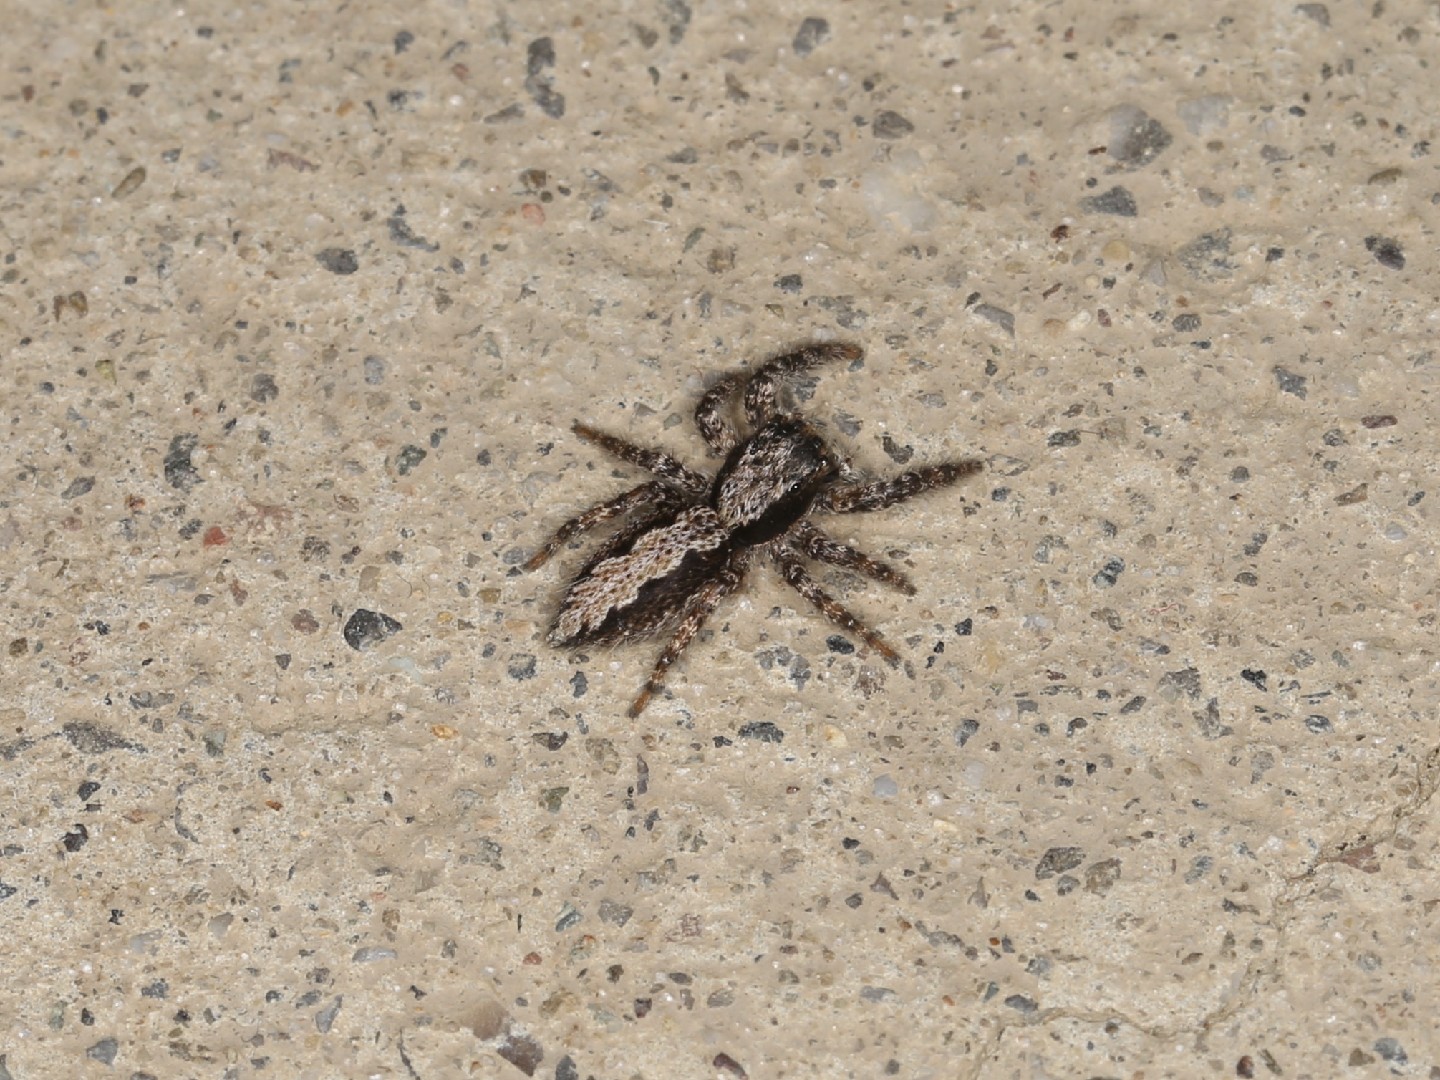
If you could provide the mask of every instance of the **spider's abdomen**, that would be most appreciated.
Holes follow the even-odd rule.
[[[699,586],[713,577],[731,554],[728,534],[715,510],[702,506],[685,509],[603,549],[579,574],[566,592],[548,638],[553,644],[571,646],[592,643],[606,643],[648,634],[676,619]]]

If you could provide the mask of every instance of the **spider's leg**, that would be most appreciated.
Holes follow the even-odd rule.
[[[630,707],[628,714],[631,718],[638,717],[653,697],[662,688],[668,670],[683,652],[721,601],[741,585],[750,561],[749,549],[740,549],[697,591],[685,610],[672,638],[659,656],[642,690]]]
[[[707,492],[710,486],[709,478],[691,469],[672,456],[661,451],[638,446],[620,438],[600,431],[578,421],[573,424],[572,429],[581,438],[593,443],[624,461],[647,470],[681,488],[688,493],[698,497]]]
[[[544,564],[572,537],[586,532],[612,519],[625,515],[642,506],[678,506],[682,501],[675,489],[661,481],[650,481],[589,509],[564,523],[556,532],[524,565],[525,570],[535,570]]]
[[[723,410],[727,401],[735,392],[745,377],[744,372],[730,375],[719,381],[704,394],[697,405],[694,415],[696,424],[709,447],[718,454],[727,454],[740,440],[733,426],[724,417]]]
[[[816,498],[813,507],[816,511],[842,513],[870,511],[882,509],[911,498],[924,492],[952,484],[983,469],[983,461],[968,460],[925,467],[890,479],[863,484],[837,486],[824,491]]]
[[[876,632],[870,629],[842,605],[822,589],[809,575],[799,560],[788,554],[782,548],[773,555],[785,582],[793,588],[820,610],[828,619],[853,634],[861,638],[893,666],[898,666],[900,658],[893,648]]]
[[[776,384],[778,379],[791,374],[805,371],[824,363],[839,360],[854,361],[863,355],[863,349],[853,344],[819,344],[804,347],[794,352],[779,356],[766,363],[750,379],[744,391],[744,407],[748,419],[757,426],[771,418],[776,412]]]
[[[796,551],[815,560],[855,571],[896,588],[910,596],[916,593],[915,587],[905,574],[889,565],[875,559],[852,547],[836,541],[808,522],[802,522],[794,531],[790,545]]]

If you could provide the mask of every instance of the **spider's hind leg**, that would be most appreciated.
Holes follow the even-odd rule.
[[[832,343],[807,346],[793,352],[774,358],[761,367],[749,380],[744,390],[744,407],[748,419],[757,426],[770,419],[776,412],[776,380],[788,375],[806,371],[821,364],[838,360],[853,361],[863,356],[863,349],[857,345]]]
[[[685,650],[713,611],[724,598],[739,588],[749,564],[749,553],[742,549],[721,566],[718,572],[695,593],[675,631],[674,635],[659,656],[646,683],[628,711],[629,718],[638,717],[663,685],[667,671]]]
[[[571,538],[589,531],[608,521],[628,514],[642,506],[662,507],[680,505],[682,501],[674,488],[659,480],[645,483],[591,508],[564,523],[524,565],[524,569],[531,571],[543,565]]]

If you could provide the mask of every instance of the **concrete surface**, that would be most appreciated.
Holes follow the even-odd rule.
[[[0,49],[0,304],[7,467],[1,497],[0,1080],[52,1077],[1440,1077],[1440,860],[1436,509],[1437,7],[1415,3],[1108,3],[747,5],[671,0],[630,4],[55,4],[11,7]],[[863,343],[865,363],[801,387],[802,405],[869,474],[968,455],[988,462],[979,481],[882,514],[834,520],[835,535],[902,564],[921,587],[913,599],[834,570],[820,576],[906,653],[908,672],[889,671],[764,572],[724,608],[638,723],[623,716],[659,644],[564,656],[542,631],[579,549],[532,575],[519,565],[564,518],[636,481],[567,430],[576,417],[709,467],[689,415],[719,375],[814,338]]]

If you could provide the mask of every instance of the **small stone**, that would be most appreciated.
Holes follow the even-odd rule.
[[[803,20],[792,41],[792,48],[797,56],[807,56],[830,38],[830,25],[825,18],[812,16]]]
[[[87,1048],[86,1056],[91,1059],[99,1061],[108,1066],[113,1064],[118,1054],[118,1040],[113,1037],[106,1037]]]
[[[1133,104],[1125,104],[1112,109],[1109,114],[1110,132],[1107,148],[1111,157],[1129,169],[1137,169],[1150,163],[1173,142],[1173,136],[1157,121]]]
[[[1079,866],[1085,859],[1084,851],[1080,847],[1055,847],[1047,850],[1037,864],[1035,872],[1037,880],[1046,879]]]
[[[1408,1056],[1399,1041],[1392,1037],[1384,1037],[1376,1040],[1373,1046],[1374,1051],[1384,1060],[1404,1065],[1408,1060]]]
[[[163,471],[166,482],[172,487],[187,494],[196,484],[203,482],[191,461],[191,456],[198,444],[198,436],[191,433],[182,433],[172,438],[163,461]]]
[[[544,1058],[543,1046],[532,1036],[523,1032],[509,1031],[496,1047],[496,1054],[528,1076],[533,1076]]]
[[[1123,187],[1116,186],[1097,196],[1084,197],[1080,201],[1081,209],[1088,213],[1097,213],[1132,218],[1137,216],[1138,209],[1133,194]]]
[[[1369,236],[1364,241],[1366,249],[1372,253],[1380,264],[1390,269],[1397,270],[1403,269],[1405,265],[1405,258],[1400,243],[1394,239],[1378,236]]]
[[[342,635],[349,646],[357,651],[362,651],[389,638],[403,629],[403,624],[386,614],[365,609],[357,609],[347,621],[342,631]]]
[[[1307,389],[1308,377],[1293,373],[1284,368],[1278,366],[1273,369],[1273,373],[1279,388],[1282,392],[1291,394],[1303,400],[1307,397]]]
[[[316,255],[317,261],[327,270],[338,275],[346,276],[356,273],[359,267],[358,258],[353,250],[340,248],[325,248]]]
[[[883,110],[876,115],[872,127],[872,131],[876,138],[887,140],[895,140],[914,132],[914,124],[898,113],[890,110]]]
[[[1204,281],[1219,281],[1232,277],[1237,269],[1231,260],[1232,234],[1228,228],[1201,235],[1178,250],[1176,256],[1181,265],[1193,276]]]

